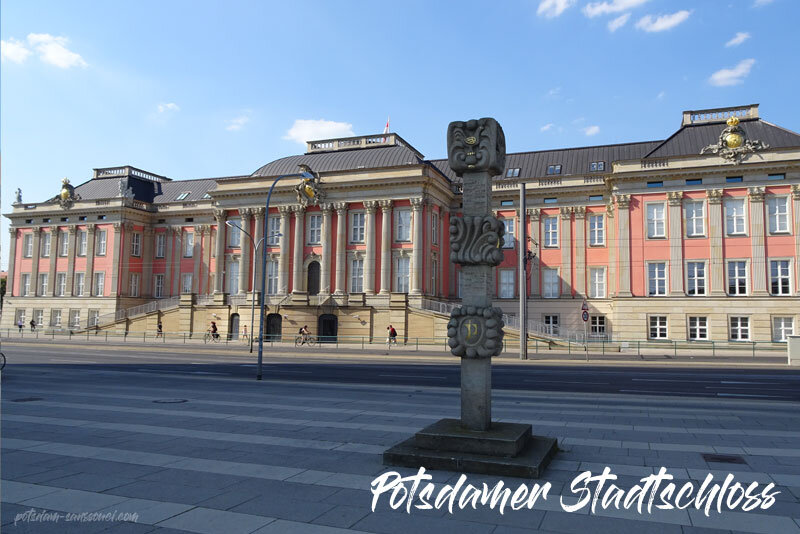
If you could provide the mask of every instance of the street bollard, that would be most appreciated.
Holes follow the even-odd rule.
[[[677,357],[677,341],[675,340],[673,341],[674,349],[674,356]]]
[[[755,356],[756,342],[752,342],[752,356],[754,360],[755,358]]]
[[[712,357],[715,357],[715,346],[714,341],[711,341],[712,349]]]
[[[364,338],[362,335],[361,340],[361,347],[363,351],[364,348]]]
[[[419,338],[416,338],[416,351],[420,350],[419,349]]]
[[[572,341],[568,340],[568,354],[571,354],[571,342]]]
[[[637,356],[641,356],[640,347],[640,341],[637,341]]]

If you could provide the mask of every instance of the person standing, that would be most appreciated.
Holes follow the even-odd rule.
[[[36,323],[35,319],[31,319],[29,324],[30,324],[31,333],[36,331]]]
[[[158,338],[163,337],[163,326],[161,321],[159,320],[157,324],[157,333],[156,338]]]
[[[22,319],[19,319],[17,324],[19,331],[20,335],[22,333],[23,327],[24,326],[23,323]]]

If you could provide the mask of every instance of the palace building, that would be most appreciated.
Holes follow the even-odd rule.
[[[444,159],[428,160],[397,133],[307,142],[307,152],[272,161],[248,175],[178,181],[128,166],[94,169],[92,178],[74,187],[65,179],[58,194],[37,202],[23,202],[19,192],[11,214],[9,265],[2,328],[34,322],[45,330],[78,331],[93,329],[153,333],[160,320],[166,332],[205,333],[211,320],[234,336],[250,325],[251,303],[260,296],[261,276],[265,277],[268,335],[293,334],[305,324],[317,335],[385,337],[386,325],[393,324],[402,338],[446,337],[447,314],[465,291],[449,253],[449,221],[461,208],[460,182]],[[530,329],[548,337],[568,337],[584,330],[580,307],[585,298],[589,307],[589,333],[598,340],[782,341],[800,327],[800,135],[760,118],[757,104],[749,106],[683,112],[680,128],[663,140],[507,154],[505,172],[494,179],[493,208],[505,225],[504,262],[496,268],[496,305],[506,310],[511,327],[519,307],[517,253],[533,252],[526,272]],[[320,181],[316,203],[298,191],[299,176],[278,181],[266,213],[267,192],[277,176],[298,174],[299,165],[308,165]],[[526,183],[526,210],[519,210],[519,188]],[[527,242],[519,242],[520,225],[526,225]],[[266,247],[266,269],[261,268],[262,247]]]

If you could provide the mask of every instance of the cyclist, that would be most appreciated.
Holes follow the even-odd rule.
[[[299,334],[301,337],[301,345],[306,344],[304,343],[308,342],[310,333],[307,325],[305,325],[299,330]]]
[[[215,322],[216,321],[211,321],[210,332],[211,330],[211,335],[213,339],[217,340],[219,339],[218,328]]]

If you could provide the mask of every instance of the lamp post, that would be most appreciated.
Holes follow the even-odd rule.
[[[259,341],[257,371],[257,380],[262,380],[263,343],[264,335],[263,337],[265,302],[263,296],[265,292],[266,275],[267,265],[266,247],[262,247],[262,264],[261,293],[259,331]],[[269,207],[272,193],[277,183],[282,179],[302,177],[307,183],[315,178],[313,172],[309,166],[304,164],[298,165],[300,172],[296,173],[282,175],[275,178],[269,189],[266,201],[264,223],[264,233],[265,237],[268,233]],[[310,199],[314,199],[314,190],[311,186],[306,184],[301,190],[301,194],[305,194]]]

